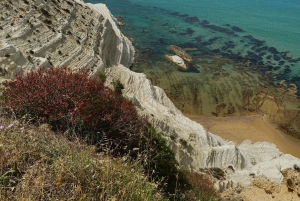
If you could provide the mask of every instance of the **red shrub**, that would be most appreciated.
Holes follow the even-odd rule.
[[[95,135],[103,133],[116,144],[122,142],[128,145],[131,143],[136,144],[140,138],[141,130],[143,127],[143,122],[139,117],[134,107],[126,100],[121,96],[103,85],[101,81],[95,77],[89,77],[87,70],[72,70],[68,68],[52,68],[48,69],[40,69],[27,74],[18,76],[11,81],[4,93],[6,97],[4,105],[11,107],[19,118],[25,115],[29,116],[36,122],[51,124],[55,129],[65,130],[71,128],[84,133]]]

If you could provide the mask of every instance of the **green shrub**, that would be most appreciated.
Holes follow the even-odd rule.
[[[106,75],[104,73],[100,72],[99,71],[98,76],[99,80],[104,83],[106,80]]]
[[[171,200],[183,201],[210,201],[217,200],[217,196],[218,196],[211,178],[206,174],[202,174],[194,173],[179,169],[174,153],[167,144],[166,140],[162,137],[161,133],[158,133],[154,128],[150,127],[149,128],[146,139],[145,138],[144,145],[145,153],[143,157],[144,161],[143,164],[145,169],[148,174],[149,178],[152,178],[157,183],[160,190],[164,192],[166,197],[167,197]]]
[[[119,81],[121,80],[117,80],[113,82],[114,89],[116,93],[121,95],[122,93],[123,88],[124,90],[124,85]]]
[[[147,136],[144,142],[144,159],[147,159],[143,163],[147,173],[148,173],[149,177],[154,179],[154,181],[158,183],[159,187],[165,192],[166,196],[171,198],[175,198],[189,186],[184,173],[178,169],[178,163],[176,160],[174,152],[170,148],[167,144],[166,140],[162,136],[161,134],[156,131],[153,127],[150,127],[148,131]]]

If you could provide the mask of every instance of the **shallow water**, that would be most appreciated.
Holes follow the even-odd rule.
[[[280,101],[271,98],[275,104],[276,108],[293,109],[298,115],[299,101],[289,94],[287,99],[286,94],[294,90],[300,95],[300,50],[298,46],[300,42],[300,26],[296,23],[300,17],[300,4],[295,0],[288,1],[278,0],[267,0],[262,2],[258,0],[249,1],[193,0],[185,1],[171,0],[167,1],[157,0],[146,1],[142,0],[86,0],[86,2],[97,3],[105,3],[111,11],[114,16],[124,15],[123,22],[127,25],[121,29],[125,34],[134,39],[134,44],[138,51],[139,55],[132,70],[145,73],[152,83],[164,89],[167,94],[178,108],[186,113],[193,114],[225,116],[230,115],[242,115],[251,112],[261,112],[261,105],[264,112],[270,115],[275,115],[273,106],[263,105],[257,98],[261,93],[280,98]],[[176,45],[182,48],[194,48],[198,50],[186,51],[192,56],[193,60],[188,71],[181,70],[174,66],[165,58],[165,54],[173,53],[166,49],[170,45]],[[280,121],[287,119],[283,110],[283,114]],[[292,83],[296,84],[297,88],[293,87]]]
[[[128,26],[124,27],[122,31],[135,39],[135,45],[140,52],[147,54],[149,60],[155,63],[160,61],[165,62],[164,54],[167,53],[166,46],[173,44],[183,47],[196,47],[200,50],[192,53],[193,55],[212,54],[231,58],[234,60],[246,62],[248,60],[255,65],[259,65],[261,72],[270,71],[269,76],[276,83],[284,79],[289,83],[295,83],[299,88],[300,84],[299,75],[300,48],[297,47],[300,43],[299,28],[297,21],[300,16],[299,12],[300,6],[296,0],[288,1],[279,0],[273,1],[268,0],[262,2],[258,0],[250,1],[236,1],[230,0],[225,2],[220,0],[211,1],[205,0],[192,0],[185,2],[174,0],[168,1],[154,0],[150,1],[138,0],[88,0],[85,2],[98,3],[105,3],[115,16],[120,15],[126,16],[124,21]]]

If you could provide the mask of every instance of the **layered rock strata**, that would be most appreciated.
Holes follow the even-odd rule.
[[[85,4],[81,1],[77,0],[16,0],[12,1],[8,0],[4,0],[0,6],[0,67],[4,78],[9,78],[17,71],[22,71],[33,70],[41,67],[56,66],[71,66],[74,68],[89,68],[93,71],[104,71],[104,68],[115,65],[122,64],[129,67],[133,62],[134,50],[129,40],[121,34],[116,21],[104,4]]]
[[[149,119],[158,130],[163,132],[170,146],[175,152],[181,167],[191,171],[199,171],[203,168],[211,167],[230,168],[234,170],[225,181],[219,182],[219,188],[224,189],[238,184],[248,185],[254,175],[264,175],[272,181],[281,182],[282,178],[281,171],[296,164],[300,165],[300,160],[290,155],[282,154],[273,144],[266,142],[257,143],[253,144],[247,141],[239,145],[234,144],[208,132],[199,124],[183,116],[166,95],[163,90],[152,85],[145,75],[132,72],[128,68],[133,62],[134,49],[130,41],[120,32],[117,22],[112,16],[104,4],[93,5],[84,3],[78,0],[4,0],[0,6],[0,68],[3,79],[8,79],[18,71],[34,70],[43,66],[68,66],[74,68],[89,68],[93,72],[107,70],[107,85],[118,79],[124,84],[123,94],[135,102],[141,114],[147,115]]]
[[[273,182],[280,183],[283,178],[281,171],[300,163],[299,159],[288,154],[282,154],[274,144],[267,142],[259,142],[254,144],[249,140],[237,145],[208,132],[199,124],[184,116],[173,104],[162,89],[151,84],[144,74],[136,73],[123,66],[120,65],[106,70],[108,74],[108,82],[111,83],[116,79],[120,80],[124,85],[123,95],[132,100],[137,106],[142,115],[147,115],[154,126],[164,134],[171,148],[175,151],[177,159],[181,167],[190,171],[201,171],[202,168],[217,167],[234,169],[228,176],[226,180],[218,182],[217,187],[222,190],[239,185],[244,186],[250,185],[253,178],[261,175],[265,176]]]

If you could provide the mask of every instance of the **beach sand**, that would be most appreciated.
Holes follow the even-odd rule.
[[[300,140],[294,138],[280,131],[277,126],[269,122],[267,115],[257,115],[238,117],[208,117],[187,115],[186,116],[202,125],[210,132],[228,140],[233,142],[240,143],[247,139],[251,140],[253,143],[256,142],[265,141],[273,143],[284,153],[293,155],[294,156],[300,158]]]

